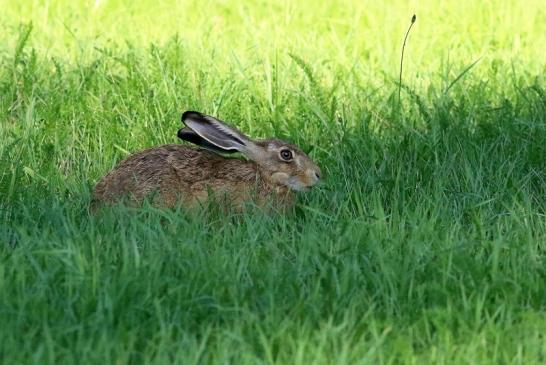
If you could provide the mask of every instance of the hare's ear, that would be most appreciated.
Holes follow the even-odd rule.
[[[177,135],[180,139],[194,144],[201,147],[220,153],[233,153],[237,151],[231,150],[227,150],[210,143],[206,140],[200,136],[188,127],[184,127],[178,131]]]
[[[190,111],[185,111],[182,116],[182,122],[205,142],[216,147],[216,148],[226,152],[239,152],[246,154],[251,149],[254,144],[251,140],[238,130],[219,120],[213,117],[202,114],[198,112]],[[191,142],[197,141],[196,137],[189,137],[193,139]]]

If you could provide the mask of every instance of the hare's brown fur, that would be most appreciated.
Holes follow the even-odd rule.
[[[122,198],[126,198],[135,203],[141,202],[144,198],[151,197],[155,204],[163,206],[174,206],[178,201],[189,207],[209,201],[211,191],[216,199],[227,200],[240,207],[245,201],[253,200],[261,206],[274,196],[276,201],[285,204],[293,201],[292,191],[284,185],[277,185],[269,181],[268,177],[255,162],[236,158],[227,158],[204,149],[197,149],[182,145],[170,144],[141,151],[125,159],[113,170],[101,179],[94,189],[93,194],[95,200],[106,202],[114,202]]]

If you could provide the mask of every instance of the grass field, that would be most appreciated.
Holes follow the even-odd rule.
[[[0,364],[258,364],[544,364],[546,360],[546,9],[541,1],[369,1],[253,1],[244,5],[237,1],[20,1],[0,0]],[[138,210],[115,206],[96,216],[89,214],[90,190],[99,178],[129,153],[164,143],[177,143],[180,114],[188,108],[216,115],[255,137],[277,136],[300,144],[321,167],[325,178],[321,187],[300,196],[295,211],[286,215],[253,213],[226,217],[217,213],[187,214],[182,207],[163,211],[147,205]],[[400,103],[397,96],[401,42],[414,12],[418,17],[407,43]]]

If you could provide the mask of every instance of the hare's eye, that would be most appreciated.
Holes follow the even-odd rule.
[[[280,151],[281,158],[286,161],[289,161],[293,159],[293,156],[291,151],[287,149],[284,149]]]

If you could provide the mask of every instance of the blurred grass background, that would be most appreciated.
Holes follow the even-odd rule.
[[[325,363],[493,363],[538,364],[545,360],[546,259],[545,254],[546,153],[545,88],[546,10],[541,1],[438,2],[428,1],[241,2],[233,1],[0,1],[0,363]],[[190,217],[181,206],[172,210],[111,208],[98,217],[87,213],[90,189],[101,176],[132,151],[176,140],[181,111],[193,109],[216,115],[255,137],[275,136],[298,142],[318,162],[326,176],[324,186],[300,197],[296,212],[287,216],[252,214],[224,217],[213,211]],[[418,16],[406,48],[401,104],[397,97],[401,42],[414,12]]]

